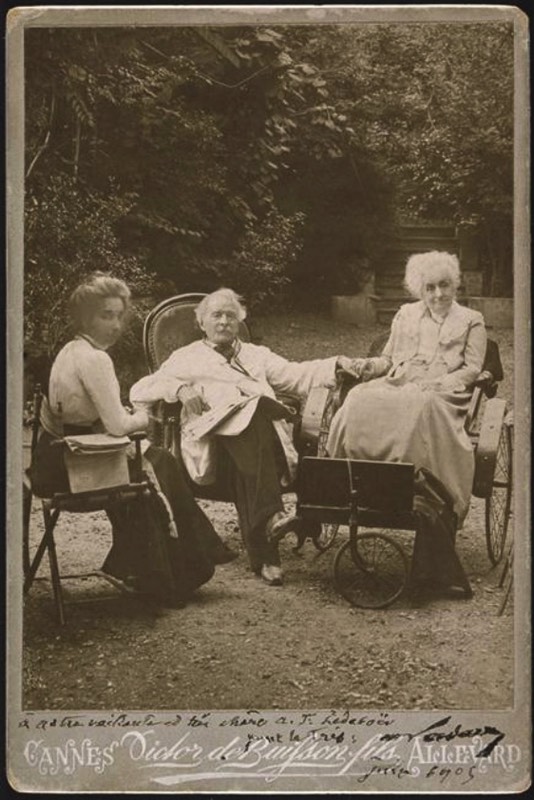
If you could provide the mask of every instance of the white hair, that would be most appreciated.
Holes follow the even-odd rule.
[[[413,296],[420,299],[423,294],[424,286],[427,270],[432,267],[436,266],[446,268],[454,288],[457,289],[461,282],[459,261],[457,256],[446,252],[434,251],[411,255],[406,265],[404,285],[408,292]]]
[[[234,290],[227,288],[221,288],[205,296],[195,309],[195,315],[198,323],[200,326],[212,300],[219,298],[233,304],[237,311],[238,320],[241,322],[246,318],[246,309],[241,298]]]

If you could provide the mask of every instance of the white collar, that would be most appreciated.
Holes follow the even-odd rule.
[[[92,337],[87,334],[83,333],[78,333],[74,338],[78,340],[85,340],[89,343],[96,349],[105,351],[109,348],[100,344]]]

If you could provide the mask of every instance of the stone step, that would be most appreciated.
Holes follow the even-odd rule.
[[[455,238],[456,232],[454,225],[437,223],[433,224],[415,224],[409,224],[399,225],[397,229],[399,236],[406,237],[412,236],[419,237]]]
[[[402,303],[408,303],[411,297],[407,292],[403,292],[401,286],[395,287],[392,286],[390,289],[382,289],[376,291],[374,295],[378,300],[375,302]]]
[[[375,277],[375,288],[377,293],[388,292],[392,290],[396,291],[400,295],[402,295],[404,291],[404,272],[389,272],[385,273],[377,273]],[[463,276],[467,283],[472,283],[479,277],[479,273],[464,273]]]
[[[391,323],[395,315],[397,309],[393,310],[389,310],[377,309],[376,319],[379,324],[387,325],[391,325]]]
[[[379,280],[390,282],[393,280],[400,280],[404,279],[405,269],[400,267],[392,265],[388,265],[388,266],[375,273],[375,281],[381,281]]]
[[[458,247],[458,240],[454,234],[450,235],[446,234],[442,235],[425,232],[417,233],[403,234],[395,238],[391,248],[395,250],[399,249],[403,251],[408,247],[414,246],[419,247],[423,246],[428,247],[428,244],[434,243],[442,248],[445,246],[450,247],[456,250]],[[433,250],[435,248],[431,246],[429,249]]]
[[[404,240],[388,247],[384,255],[384,265],[383,269],[399,269],[404,267],[409,257],[414,254],[435,251],[446,252],[458,255],[459,251],[458,241],[451,239],[440,239],[417,239]]]
[[[388,273],[386,274],[376,275],[375,280],[375,287],[382,287],[386,288],[397,287],[402,290],[404,278],[404,273]]]

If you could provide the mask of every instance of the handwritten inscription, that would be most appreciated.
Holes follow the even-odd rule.
[[[59,728],[64,729],[87,728],[143,728],[159,726],[174,727],[181,724],[183,718],[178,714],[162,719],[151,713],[137,717],[124,713],[112,714],[107,717],[99,718],[91,718],[84,714],[67,715],[62,717],[38,718],[34,719],[24,716],[18,723],[19,728],[34,729],[44,731],[50,729]]]
[[[451,715],[433,723],[417,733],[402,732],[383,733],[382,738],[385,741],[393,741],[405,738],[411,741],[420,737],[425,742],[450,742],[457,738],[464,739],[473,739],[473,737],[481,737],[490,736],[489,741],[486,741],[484,746],[476,756],[482,758],[486,758],[491,754],[493,750],[504,737],[504,733],[492,726],[479,727],[466,729],[462,725],[458,724],[449,728],[445,727],[451,722]]]
[[[191,727],[218,727],[261,728],[268,724],[278,727],[291,727],[295,729],[307,726],[316,730],[328,727],[370,728],[376,726],[391,726],[395,721],[387,711],[380,711],[375,714],[354,714],[348,711],[310,712],[295,712],[294,717],[282,715],[269,719],[257,710],[252,709],[242,713],[221,718],[213,712],[187,713],[181,714],[175,713],[169,716],[160,716],[153,712],[137,715],[124,712],[113,712],[101,717],[90,717],[86,713],[41,717],[34,715],[28,715],[19,720],[19,726],[28,729],[45,730],[49,728],[126,728],[175,727],[181,724]]]

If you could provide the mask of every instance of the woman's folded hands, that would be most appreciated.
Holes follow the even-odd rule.
[[[342,363],[342,370],[362,382],[366,382],[383,375],[388,371],[391,365],[390,359],[384,356],[379,357],[347,359],[348,364]]]

